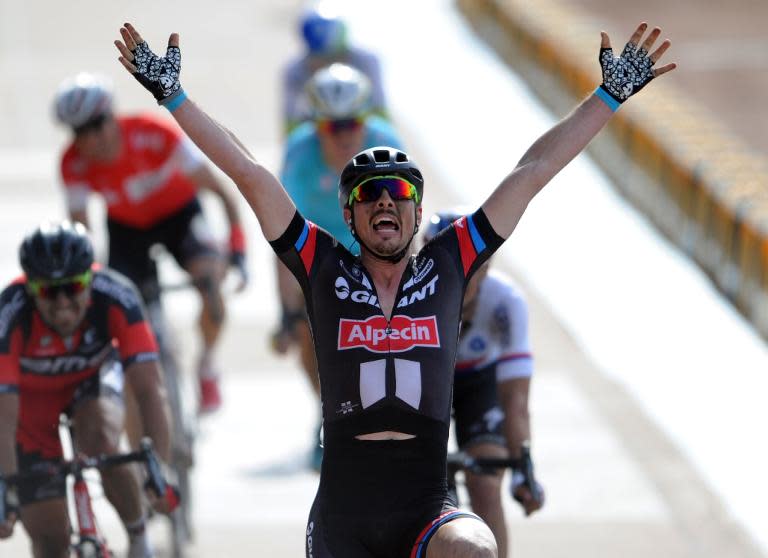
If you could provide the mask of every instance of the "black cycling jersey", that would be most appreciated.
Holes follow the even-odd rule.
[[[387,557],[406,555],[414,544],[420,545],[419,557],[434,530],[427,527],[449,510],[442,522],[458,517],[447,492],[446,459],[454,369],[463,296],[468,279],[504,241],[493,230],[481,209],[474,214],[460,219],[424,246],[403,272],[391,318],[387,319],[379,306],[375,285],[360,261],[331,236],[297,213],[285,233],[271,244],[276,253],[297,278],[303,290],[315,346],[321,386],[325,448],[319,489],[308,525],[307,555],[314,558]],[[355,440],[356,435],[385,431],[397,431],[416,435],[416,440],[379,442]]]
[[[277,254],[297,278],[304,292],[313,335],[320,379],[325,433],[355,435],[388,430],[447,439],[454,368],[464,287],[472,274],[503,242],[490,225],[481,209],[473,215],[463,218],[424,246],[417,256],[411,258],[401,280],[392,317],[388,321],[382,312],[373,282],[359,260],[327,233],[297,213],[285,233],[272,244]]]

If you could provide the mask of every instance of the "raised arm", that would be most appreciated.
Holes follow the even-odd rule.
[[[498,186],[482,206],[495,231],[505,239],[512,233],[530,201],[553,177],[584,149],[594,136],[603,128],[619,105],[642,88],[654,78],[675,68],[676,64],[668,64],[660,68],[652,68],[655,63],[669,47],[671,41],[665,40],[652,54],[648,54],[662,30],[655,27],[641,45],[640,41],[647,30],[647,23],[641,23],[631,37],[619,58],[614,58],[608,34],[602,32],[600,59],[603,75],[603,82],[593,95],[586,99],[572,112],[538,139],[527,151],[514,169]]]
[[[151,51],[146,42],[131,24],[126,23],[120,30],[123,41],[114,41],[121,55],[119,59],[125,68],[168,109],[184,131],[212,162],[233,180],[255,214],[267,240],[275,240],[285,231],[295,212],[295,206],[276,177],[253,157],[234,134],[220,124],[187,97],[179,82],[180,62],[179,36],[175,33],[170,35],[166,57],[159,57]]]

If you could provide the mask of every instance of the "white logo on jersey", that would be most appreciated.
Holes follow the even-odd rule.
[[[434,260],[430,258],[424,265],[421,269],[415,269],[414,274],[411,279],[409,279],[404,286],[402,290],[406,290],[422,281],[433,268],[434,266]]]
[[[354,302],[368,304],[375,307],[379,307],[378,300],[376,296],[372,292],[365,290],[350,291],[348,282],[342,277],[337,277],[335,284],[335,292],[337,297],[341,300],[349,298]]]
[[[415,302],[423,300],[428,296],[433,295],[436,291],[436,284],[439,278],[439,275],[435,275],[433,279],[419,290],[407,295],[403,296],[398,303],[396,307],[401,308],[407,306]]]
[[[349,286],[347,281],[342,277],[338,277],[335,282],[335,290],[336,294],[339,299],[343,300],[349,297]]]

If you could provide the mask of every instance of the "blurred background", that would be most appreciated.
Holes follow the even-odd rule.
[[[513,556],[768,557],[768,529],[762,503],[768,491],[765,439],[768,356],[763,336],[768,330],[765,179],[768,117],[760,95],[767,84],[768,45],[764,31],[768,5],[760,0],[647,2],[592,0],[392,0],[335,2],[348,22],[352,41],[380,54],[392,119],[427,176],[425,213],[462,204],[480,204],[532,141],[600,83],[597,59],[600,29],[608,32],[618,52],[640,20],[660,27],[673,44],[663,61],[680,65],[619,110],[610,127],[533,202],[515,234],[501,251],[496,264],[515,276],[529,296],[536,367],[532,396],[535,460],[549,499],[546,508],[528,520],[508,502]],[[0,2],[0,269],[6,283],[19,272],[15,254],[20,239],[41,220],[65,216],[57,163],[69,133],[55,124],[52,113],[53,94],[61,80],[84,69],[112,77],[119,112],[150,111],[167,117],[119,64],[113,42],[122,23],[130,20],[157,51],[173,30],[181,33],[182,83],[192,97],[238,136],[271,170],[279,171],[282,146],[279,75],[284,64],[302,48],[296,22],[305,4],[296,0],[241,0],[108,3],[85,0],[69,5],[48,1]],[[246,294],[233,295],[222,352],[225,406],[220,413],[201,422],[195,478],[195,556],[302,556],[305,520],[318,482],[304,456],[317,410],[294,358],[278,358],[269,351],[267,336],[279,318],[270,251],[243,202],[253,280]],[[173,293],[167,302],[186,357],[194,346],[195,299],[188,293]],[[2,556],[28,556],[23,529],[0,545]],[[109,508],[101,504],[98,512],[119,549],[125,541]],[[205,208],[224,239],[223,217],[215,203]],[[96,229],[96,241],[103,254],[103,231]],[[164,532],[154,525],[161,554]],[[170,263],[162,271],[172,278],[178,273]],[[95,200],[91,212],[104,212]]]

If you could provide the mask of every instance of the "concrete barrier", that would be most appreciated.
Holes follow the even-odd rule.
[[[768,160],[754,153],[742,142],[726,131],[709,113],[671,86],[659,81],[618,111],[607,130],[593,142],[590,152],[627,198],[648,215],[658,228],[696,262],[762,335],[768,337]],[[602,82],[598,63],[599,29],[579,12],[556,0],[457,0],[457,4],[468,21],[505,61],[521,74],[546,104],[556,113],[563,114]]]

